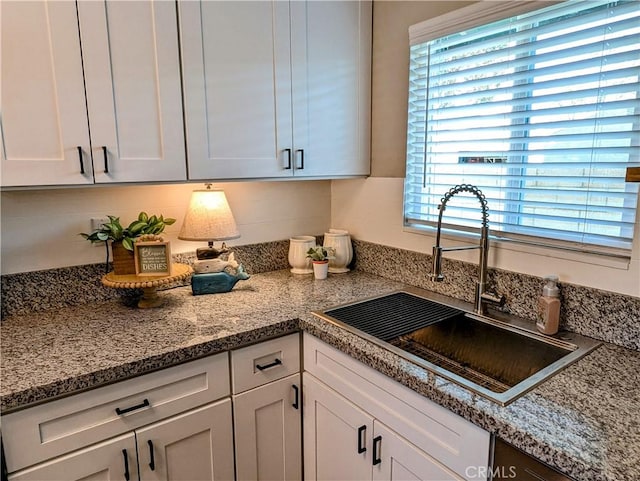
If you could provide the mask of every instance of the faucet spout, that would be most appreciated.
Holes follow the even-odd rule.
[[[475,186],[468,184],[460,184],[450,189],[441,200],[439,207],[439,211],[436,234],[436,243],[433,247],[432,251],[433,263],[430,279],[437,282],[443,281],[445,277],[442,273],[442,253],[446,251],[473,249],[480,249],[479,264],[479,270],[474,299],[474,309],[477,314],[485,314],[485,306],[487,302],[504,305],[504,297],[493,293],[489,294],[486,287],[487,265],[489,246],[488,207],[486,199],[480,190]],[[480,241],[477,246],[467,246],[443,248],[441,245],[441,238],[442,218],[446,205],[453,196],[463,192],[467,192],[476,196],[480,202],[482,217],[482,223]]]

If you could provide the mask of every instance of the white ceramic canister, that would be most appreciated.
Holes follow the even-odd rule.
[[[331,247],[335,249],[335,258],[329,260],[329,273],[345,273],[351,270],[347,267],[351,262],[353,258],[353,249],[350,236],[347,230],[331,229],[326,234],[325,232],[323,247]]]
[[[311,265],[311,259],[307,258],[306,254],[309,249],[316,246],[316,238],[313,236],[294,236],[290,238],[290,245],[288,255],[288,260],[291,267],[290,271],[295,274],[309,274],[313,273],[313,269]]]

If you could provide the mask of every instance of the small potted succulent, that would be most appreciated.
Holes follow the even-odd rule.
[[[313,265],[314,275],[315,279],[326,279],[327,277],[329,263],[329,259],[333,259],[335,255],[335,251],[333,247],[316,246],[308,249],[306,257],[311,259]]]
[[[136,239],[144,235],[156,235],[164,231],[166,226],[174,224],[176,219],[153,215],[151,216],[144,212],[140,212],[138,218],[129,224],[126,228],[121,225],[119,217],[108,215],[109,222],[104,224],[98,229],[89,234],[84,233],[80,233],[81,236],[93,243],[100,242],[105,242],[112,241],[113,262],[114,272],[117,274],[135,274],[135,267],[133,249],[133,244]],[[109,252],[107,247],[107,257],[106,262],[108,265],[109,259]]]

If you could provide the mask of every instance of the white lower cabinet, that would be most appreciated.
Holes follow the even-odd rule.
[[[460,480],[465,479],[457,475],[377,420],[337,393],[309,375],[305,375],[304,381],[305,403],[305,449],[308,454],[305,458],[305,480],[414,480],[418,481],[431,480]]]
[[[300,408],[301,402],[299,389],[300,383],[300,374],[296,374],[280,380],[270,383],[234,397],[234,416],[237,475],[237,480],[282,480],[292,481],[301,479],[301,423]]]
[[[485,431],[345,354],[305,333],[303,386],[304,390],[304,448],[305,480],[410,480],[433,481],[479,479],[478,473],[486,473],[489,459],[490,435]]]
[[[227,399],[217,403],[182,414],[112,439],[32,467],[9,476],[10,481],[38,480],[43,481],[65,480],[69,481],[108,480],[146,481],[191,480],[234,480],[231,401]]]
[[[373,431],[373,418],[337,393],[305,373],[303,385],[304,391],[304,436],[305,458],[305,480],[365,480],[372,478],[372,439],[370,435]]]
[[[412,481],[436,480],[440,481],[451,480],[463,480],[464,478],[449,470],[429,455],[381,423],[376,421],[374,427],[373,447],[375,464],[373,471],[373,480]]]
[[[129,433],[104,442],[96,444],[68,455],[61,456],[52,460],[10,475],[8,479],[12,481],[18,481],[37,480],[41,481],[72,480],[89,480],[93,481],[104,480],[116,480],[123,479],[133,481],[138,479],[136,461],[135,434]]]
[[[6,415],[2,419],[2,435],[9,481],[96,480],[155,481],[182,480],[301,481],[303,459],[305,481],[418,480],[422,481],[479,480],[478,473],[487,473],[490,436],[487,432],[310,335],[304,334],[304,374],[300,374],[300,335],[296,333],[109,385]]]
[[[277,481],[296,481],[302,479],[301,414],[302,394],[300,388],[300,337],[298,333],[232,351],[232,367],[235,439],[236,473],[238,481],[260,480]]]
[[[159,422],[136,431],[139,472],[142,481],[195,480],[234,480],[233,430],[230,398],[217,403]]]
[[[234,460],[232,410],[230,391],[229,356],[226,352],[99,388],[2,416],[2,435],[9,480],[170,480],[234,480]]]

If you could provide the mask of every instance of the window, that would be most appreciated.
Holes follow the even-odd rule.
[[[411,28],[409,107],[404,212],[406,227],[432,230],[437,221],[439,200],[456,184],[475,184],[488,199],[491,233],[498,238],[614,255],[630,255],[638,198],[638,184],[624,183],[626,167],[640,165],[640,3],[635,1],[588,1],[565,2],[486,24],[487,5],[498,4],[504,17],[504,2],[483,2],[476,16],[486,23],[457,33],[443,34],[443,24],[456,25],[453,15],[435,22],[429,21]],[[443,226],[456,232],[476,232],[481,220],[477,199],[460,195],[451,200],[444,215]],[[469,16],[457,16],[469,24]],[[532,2],[509,2],[521,6]]]

